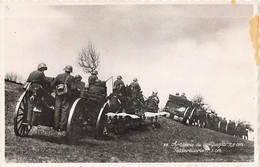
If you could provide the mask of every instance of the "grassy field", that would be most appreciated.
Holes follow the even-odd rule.
[[[15,136],[13,128],[13,114],[16,103],[23,90],[21,85],[6,82],[5,89],[5,156],[6,162],[36,162],[40,163],[45,162],[59,163],[64,162],[252,162],[254,158],[254,142],[240,139],[224,134],[207,129],[195,127],[186,126],[167,118],[162,117],[159,119],[160,127],[155,130],[150,127],[140,130],[132,130],[122,136],[110,135],[110,138],[106,140],[97,140],[93,138],[91,134],[86,134],[84,139],[73,145],[66,144],[64,137],[56,132],[52,128],[40,126],[33,128],[28,137],[24,138]]]

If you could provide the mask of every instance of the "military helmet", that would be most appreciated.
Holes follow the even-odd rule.
[[[75,77],[75,81],[76,80],[80,81],[82,78],[82,76],[80,75],[76,75]]]
[[[91,73],[91,74],[96,75],[99,73],[95,70],[92,72]]]
[[[63,69],[67,72],[72,72],[73,71],[73,67],[69,65],[68,65]]]
[[[37,68],[38,70],[43,69],[43,70],[47,70],[47,67],[45,63],[40,63]]]
[[[116,79],[122,79],[122,76],[120,75],[116,77],[118,78]]]
[[[136,82],[137,82],[137,78],[134,78],[133,81]]]

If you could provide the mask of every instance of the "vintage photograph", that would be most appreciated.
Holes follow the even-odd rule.
[[[3,13],[3,58],[4,98],[3,126],[4,156],[4,164],[9,165],[36,163],[115,163],[183,163],[187,165],[200,162],[210,164],[241,162],[242,166],[258,166],[258,81],[258,9],[257,1],[227,1],[202,3],[196,2],[183,3],[70,3],[8,2],[2,3]]]

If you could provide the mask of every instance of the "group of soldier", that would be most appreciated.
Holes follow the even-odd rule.
[[[54,117],[54,129],[58,131],[64,131],[66,127],[69,107],[72,101],[72,97],[75,92],[80,96],[83,97],[85,89],[94,93],[105,94],[107,91],[105,81],[102,82],[98,77],[98,73],[95,69],[92,73],[91,71],[91,75],[88,79],[88,84],[86,87],[84,82],[81,82],[82,78],[80,75],[72,76],[73,68],[71,65],[67,65],[64,69],[64,73],[58,74],[52,82],[45,76],[44,72],[48,69],[46,63],[40,63],[35,71],[31,72],[26,82],[31,93],[28,97],[28,103],[27,124],[32,124],[32,114],[33,110],[37,109],[35,103],[35,98],[43,98],[46,102],[50,101],[50,104],[53,103],[53,97],[50,97],[54,89],[55,91],[55,104],[49,106],[55,110]],[[120,92],[121,88],[126,86],[122,80],[122,76],[119,75],[113,85],[113,92],[118,93]],[[141,91],[141,88],[136,78],[135,77],[130,85],[132,92],[135,94]],[[35,96],[37,92],[37,97]]]
[[[186,99],[187,101],[187,98],[185,94],[186,93],[182,93],[180,97],[179,91],[178,93],[177,91],[175,95],[183,99]]]

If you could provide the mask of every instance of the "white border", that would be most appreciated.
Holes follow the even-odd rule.
[[[4,23],[4,14],[5,6],[11,3],[17,5],[24,5],[26,4],[35,5],[95,5],[131,5],[164,4],[164,5],[171,4],[228,4],[232,5],[241,4],[250,4],[254,5],[254,16],[258,14],[257,12],[258,8],[258,4],[257,0],[236,0],[235,4],[231,4],[232,0],[227,1],[221,0],[165,0],[109,0],[77,0],[73,1],[67,0],[31,0],[3,0],[3,3],[1,0],[0,5],[1,12],[0,14],[1,18],[0,33],[1,33],[0,44],[1,49],[0,50],[0,79],[1,77],[0,85],[0,107],[0,126],[5,127],[5,121],[4,117],[5,105],[4,98],[5,100],[4,91],[4,73],[5,75],[4,67],[5,63],[4,58],[4,36],[3,38],[4,31],[3,27]],[[249,163],[234,162],[226,163],[225,162],[221,163],[217,162],[211,163],[206,162],[200,163],[189,162],[179,163],[174,162],[170,163],[166,162],[167,163],[66,163],[66,165],[64,163],[61,165],[69,166],[112,166],[110,165],[123,167],[124,166],[130,166],[134,165],[136,167],[150,167],[151,165],[156,166],[160,165],[161,166],[193,166],[197,167],[212,166],[225,166],[229,167],[252,166],[260,166],[259,159],[259,141],[260,135],[258,131],[258,135],[254,142],[255,146],[255,153],[254,158],[255,162]],[[0,166],[12,167],[15,166],[30,166],[34,167],[37,166],[41,167],[50,166],[58,167],[62,163],[51,163],[47,164],[39,163],[5,163],[4,149],[5,147],[5,128],[0,128],[0,136],[2,137],[0,143]],[[259,105],[260,101],[258,101],[258,114],[260,109]],[[259,116],[258,118],[258,128],[260,125]],[[260,90],[258,90],[258,95],[260,94]],[[251,58],[254,58],[253,54]],[[259,78],[258,85],[260,82]]]

